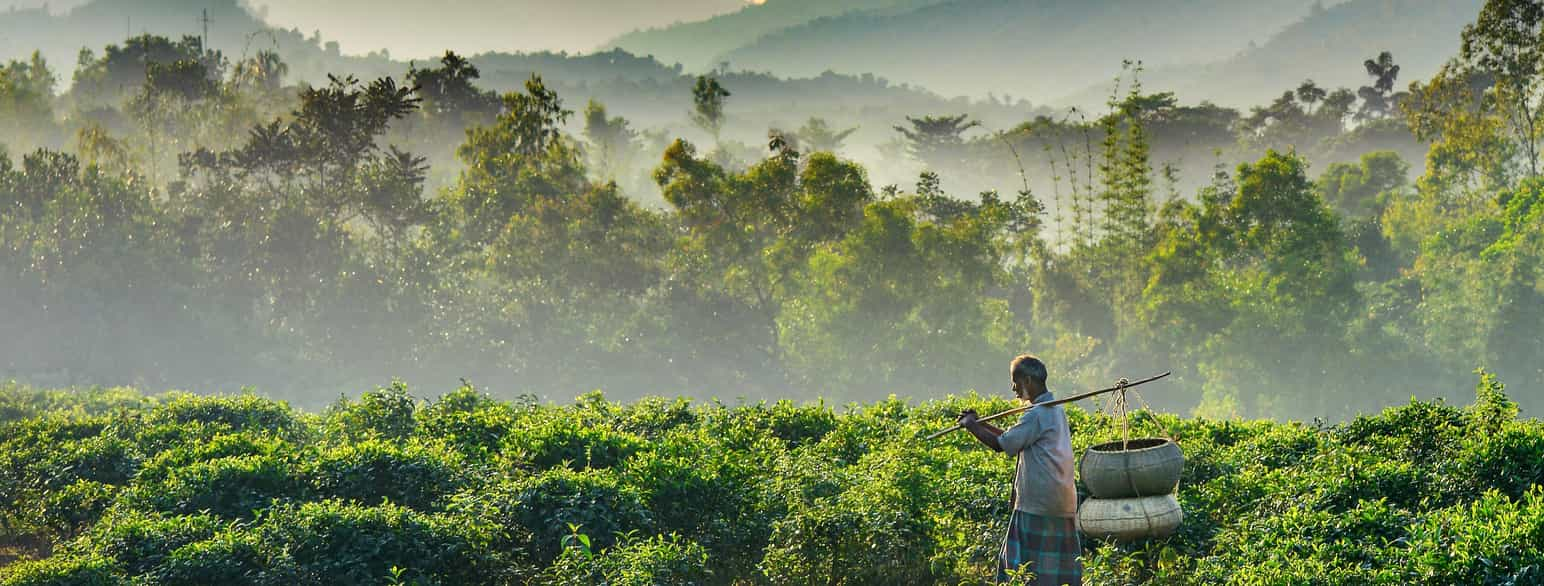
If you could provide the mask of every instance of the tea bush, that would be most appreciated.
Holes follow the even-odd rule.
[[[555,584],[975,584],[989,581],[1008,514],[1012,462],[960,433],[925,442],[923,434],[948,425],[961,408],[989,412],[1012,406],[1003,398],[966,394],[913,405],[897,400],[837,407],[786,402],[738,404],[651,398],[624,405],[592,392],[565,406],[495,400],[467,386],[431,401],[415,397],[399,382],[311,415],[260,397],[138,396],[124,390],[38,391],[15,385],[0,387],[0,544],[23,557],[0,569],[0,584]],[[1493,376],[1482,375],[1472,406],[1412,402],[1335,425],[1199,419],[1141,412],[1125,422],[1074,406],[1068,410],[1075,450],[1128,436],[1173,436],[1187,456],[1179,497],[1187,517],[1175,536],[1134,543],[1085,540],[1086,578],[1090,584],[1525,584],[1544,583],[1544,424],[1521,418]]]

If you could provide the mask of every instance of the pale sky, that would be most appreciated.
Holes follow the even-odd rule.
[[[397,58],[435,58],[449,47],[467,55],[491,50],[588,52],[619,35],[638,28],[660,27],[679,21],[701,20],[765,0],[236,0],[251,7],[269,23],[284,28],[297,28],[308,34],[319,29],[324,39],[338,42],[345,53],[362,54],[386,47]],[[61,13],[92,0],[0,0],[0,10],[46,6],[54,13]],[[95,0],[114,3],[121,0]]]
[[[263,14],[268,22],[286,28],[295,27],[308,33],[319,28],[326,39],[338,41],[345,53],[362,53],[385,47],[397,58],[420,58],[437,56],[450,46],[465,54],[494,50],[514,51],[561,50],[587,52],[621,34],[634,29],[662,26],[678,21],[700,20],[743,7],[747,0],[245,0]]]

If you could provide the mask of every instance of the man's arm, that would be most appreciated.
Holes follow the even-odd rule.
[[[981,443],[992,450],[999,452],[1003,451],[998,438],[1004,431],[989,424],[977,421],[977,413],[972,410],[966,410],[957,421]]]

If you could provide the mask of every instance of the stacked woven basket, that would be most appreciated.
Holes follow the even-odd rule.
[[[1107,443],[1089,447],[1079,464],[1079,473],[1091,497],[1083,502],[1079,509],[1078,520],[1082,531],[1088,536],[1126,541],[1168,536],[1178,528],[1183,518],[1183,512],[1174,494],[1183,468],[1184,458],[1179,446],[1169,439],[1145,438]]]

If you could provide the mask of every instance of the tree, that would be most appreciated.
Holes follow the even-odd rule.
[[[462,217],[457,220],[463,245],[479,248],[491,242],[514,214],[527,210],[539,199],[558,199],[586,191],[589,184],[578,147],[562,134],[562,126],[574,112],[565,108],[556,92],[548,88],[539,76],[534,75],[525,82],[525,92],[511,92],[502,96],[503,111],[491,125],[468,128],[465,141],[457,150],[457,156],[466,166],[448,202]]]
[[[1364,61],[1364,68],[1373,81],[1372,86],[1363,86],[1358,91],[1358,95],[1363,101],[1362,109],[1358,114],[1358,119],[1371,120],[1388,116],[1394,110],[1398,96],[1392,95],[1400,70],[1399,65],[1395,64],[1391,52],[1383,51],[1375,58]]]
[[[744,367],[780,372],[783,348],[778,320],[801,266],[821,245],[837,240],[862,219],[863,205],[874,198],[862,169],[829,153],[816,153],[805,157],[787,147],[742,172],[733,172],[697,155],[691,144],[678,140],[665,152],[662,164],[655,170],[655,180],[689,236],[680,244],[673,261],[680,284],[679,303],[673,312],[695,312],[715,307],[715,320],[688,315],[679,319],[683,322],[704,322],[703,341],[717,340],[726,348],[746,348],[755,362]]]
[[[720,140],[720,133],[725,119],[724,109],[726,98],[730,97],[731,93],[721,85],[714,76],[698,76],[692,90],[694,108],[690,115],[691,121],[710,134],[717,144]]]
[[[74,76],[74,83],[71,91],[86,107],[114,106],[121,99],[135,95],[147,80],[146,69],[151,63],[166,64],[182,61],[192,61],[203,65],[210,80],[223,79],[225,60],[219,52],[205,50],[198,36],[185,36],[179,41],[173,41],[165,37],[147,34],[127,39],[122,46],[109,44],[99,58],[88,50],[82,50]]]
[[[1539,176],[1539,142],[1544,133],[1544,126],[1539,120],[1544,81],[1540,76],[1544,69],[1544,5],[1534,0],[1488,0],[1474,23],[1465,27],[1458,59],[1461,66],[1448,73],[1464,77],[1467,70],[1475,70],[1488,76],[1493,83],[1485,95],[1500,116],[1507,122],[1512,139],[1519,147],[1528,176]]]
[[[150,165],[150,182],[159,184],[161,168],[181,152],[192,149],[202,139],[218,134],[209,132],[221,122],[219,114],[232,102],[218,79],[213,76],[204,62],[196,59],[179,59],[174,61],[150,62],[145,65],[143,82],[123,109],[131,115],[145,138],[143,145],[148,148],[143,157]]]
[[[218,152],[203,148],[180,156],[184,179],[174,184],[171,196],[199,247],[205,248],[223,273],[262,289],[273,320],[310,318],[329,290],[316,286],[339,274],[349,257],[354,236],[346,226],[361,219],[384,237],[399,237],[410,224],[424,221],[421,192],[425,170],[422,159],[392,148],[383,150],[377,141],[391,123],[412,113],[418,103],[409,90],[384,77],[365,85],[350,77],[331,77],[327,87],[303,89],[298,107],[287,115],[253,127],[240,147]],[[327,334],[318,331],[315,341],[323,341]]]
[[[1340,163],[1331,164],[1317,181],[1316,185],[1321,197],[1336,210],[1350,217],[1365,218],[1379,216],[1390,192],[1405,187],[1408,182],[1409,165],[1391,150],[1363,154],[1358,164]]]
[[[1103,159],[1100,164],[1103,187],[1098,199],[1103,203],[1102,229],[1104,237],[1116,250],[1128,252],[1144,247],[1150,235],[1150,218],[1153,212],[1152,191],[1152,173],[1145,119],[1145,110],[1172,103],[1173,94],[1142,95],[1140,81],[1134,78],[1124,99],[1111,96],[1109,104],[1111,111],[1099,121],[1103,134]],[[1116,255],[1130,257],[1121,251]],[[1140,68],[1132,73],[1139,74]]]
[[[608,179],[614,179],[628,169],[638,133],[631,128],[628,121],[621,116],[609,117],[605,105],[592,99],[587,104],[583,113],[584,123],[584,135],[591,147],[591,153],[595,170]]]
[[[285,63],[277,52],[269,50],[261,50],[257,54],[246,60],[236,64],[233,74],[233,81],[238,85],[250,87],[269,93],[275,92],[283,86],[283,79],[289,72],[289,65]]]
[[[911,127],[899,126],[893,127],[903,137],[907,144],[907,151],[912,157],[937,170],[945,171],[954,169],[963,157],[964,132],[981,125],[979,121],[969,120],[969,114],[950,115],[937,116],[905,117]]]
[[[52,142],[58,132],[54,125],[53,102],[57,78],[40,53],[35,51],[28,61],[11,60],[0,68],[0,128],[10,146],[17,148],[28,148],[46,145]]]
[[[1181,202],[1164,217],[1162,235],[1152,254],[1152,274],[1143,293],[1143,323],[1162,324],[1154,333],[1164,339],[1205,339],[1202,343],[1170,350],[1190,354],[1207,380],[1202,411],[1215,414],[1234,412],[1268,413],[1284,407],[1266,394],[1244,392],[1246,387],[1261,379],[1287,380],[1296,372],[1338,372],[1345,345],[1341,326],[1356,306],[1353,259],[1335,215],[1319,197],[1305,173],[1306,163],[1298,157],[1269,151],[1259,162],[1238,166],[1236,183],[1231,180],[1203,193],[1200,206]],[[1293,400],[1313,404],[1311,412],[1324,412],[1345,399],[1322,392]]]
[[[1314,109],[1314,105],[1319,102],[1324,100],[1328,94],[1326,90],[1320,87],[1312,79],[1307,79],[1297,88],[1296,93],[1297,99],[1307,105],[1307,112],[1312,113]]]
[[[857,127],[840,130],[832,129],[823,118],[811,117],[799,130],[793,133],[800,147],[810,152],[835,152],[840,151],[846,138],[856,131]]]
[[[412,65],[407,76],[408,81],[421,101],[421,108],[426,116],[445,119],[459,126],[486,121],[499,112],[500,103],[496,93],[475,87],[475,82],[480,76],[479,70],[464,58],[448,50],[440,60],[440,67],[420,69]]]
[[[613,181],[595,182],[589,178],[578,143],[561,129],[572,113],[539,76],[530,77],[523,92],[504,94],[502,111],[489,125],[470,128],[457,154],[467,164],[456,183],[433,202],[442,213],[428,232],[436,260],[443,268],[429,290],[459,306],[483,308],[470,313],[451,313],[435,330],[489,353],[485,359],[545,385],[588,385],[644,370],[642,363],[659,361],[656,347],[624,343],[644,338],[653,319],[644,313],[645,293],[661,282],[662,262],[671,241],[664,218],[623,196]],[[662,381],[676,374],[661,372]]]

